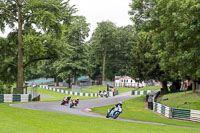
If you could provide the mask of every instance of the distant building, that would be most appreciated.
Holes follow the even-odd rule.
[[[82,76],[78,77],[77,81],[78,79],[78,85],[83,86],[87,86],[92,85],[92,79],[88,76]]]
[[[133,88],[138,87],[142,87],[147,85],[143,82],[135,81],[137,80],[130,78],[132,77],[126,76],[115,76],[115,86],[118,87],[135,87]]]

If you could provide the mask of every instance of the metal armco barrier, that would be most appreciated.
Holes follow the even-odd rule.
[[[154,102],[153,105],[154,107],[153,108],[154,112],[156,112],[166,117],[176,119],[185,120],[197,122],[200,122],[200,111],[198,110],[183,109],[177,108],[173,108],[163,105],[159,103]]]
[[[158,113],[165,117],[170,118],[184,120],[192,121],[196,122],[200,122],[200,110],[183,109],[177,108],[172,108],[156,102],[153,102],[153,111]],[[148,91],[132,91],[132,95],[143,95],[149,93],[147,92],[151,92],[151,90],[146,90]]]
[[[172,118],[171,115],[171,108],[167,106],[163,105],[159,103],[153,102],[153,108],[154,112],[156,112],[166,117],[171,118]]]
[[[188,109],[184,109],[172,108],[172,118],[178,119],[189,120],[190,120],[190,110]]]

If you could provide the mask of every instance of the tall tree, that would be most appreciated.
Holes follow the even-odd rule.
[[[0,24],[1,31],[5,31],[5,26],[8,25],[12,29],[17,31],[17,63],[17,87],[23,87],[23,79],[24,75],[23,72],[25,67],[34,62],[44,59],[51,58],[42,54],[42,51],[40,51],[43,47],[44,52],[48,46],[43,46],[50,43],[48,39],[52,38],[56,38],[58,39],[62,37],[64,29],[63,25],[67,25],[70,21],[70,16],[75,12],[74,8],[70,6],[68,1],[66,2],[63,0],[39,0],[41,1],[35,0],[3,0],[3,2],[0,2],[0,9],[1,15],[0,20]],[[34,48],[38,48],[39,45],[39,50],[37,50],[41,52],[40,57],[31,59],[27,61],[24,55],[27,48],[38,51]],[[17,92],[20,93],[20,90]],[[17,28],[16,26],[17,23]]]
[[[157,56],[158,52],[153,50],[153,40],[154,34],[153,30],[160,24],[159,19],[157,16],[152,15],[152,13],[156,7],[157,0],[151,0],[153,1],[145,0],[137,0],[139,1],[135,1],[131,4],[131,8],[130,15],[132,16],[131,18],[134,23],[135,32],[136,44],[133,48],[132,51],[132,67],[131,71],[133,76],[140,78],[140,80],[144,80],[153,79],[161,81],[163,84],[163,93],[167,93],[168,92],[167,83],[170,79],[169,75],[167,71],[163,71],[160,66],[160,58]]]
[[[159,60],[159,66],[162,71],[168,72],[170,77],[174,80],[184,80],[186,79],[199,80],[200,76],[199,75],[199,66],[197,62],[199,62],[199,45],[197,45],[199,41],[199,23],[200,13],[199,15],[200,7],[200,2],[197,0],[181,0],[183,1],[175,0],[150,0],[152,1],[146,0],[138,0],[133,2],[131,5],[132,10],[130,12],[133,22],[135,22],[135,27],[138,32],[144,31],[148,33],[148,34],[152,36],[152,43],[151,52],[157,52],[156,56]]]
[[[61,56],[54,64],[59,75],[61,77],[65,79],[70,82],[71,81],[71,77],[74,77],[74,82],[76,86],[77,84],[77,80],[78,76],[82,75],[87,73],[87,65],[88,65],[85,41],[85,39],[88,35],[89,29],[89,25],[86,21],[85,17],[81,16],[74,16],[71,23],[70,28],[71,29],[67,29],[65,33],[66,41],[64,41],[65,49],[61,55]]]
[[[108,56],[112,53],[108,51],[110,51],[115,47],[116,41],[115,37],[116,35],[116,28],[115,24],[109,21],[104,21],[99,23],[98,24],[98,25],[94,32],[90,41],[91,46],[94,52],[97,56],[95,56],[98,61],[101,62],[102,66],[102,72],[101,70],[102,76],[102,81],[106,80],[105,79],[105,70]]]

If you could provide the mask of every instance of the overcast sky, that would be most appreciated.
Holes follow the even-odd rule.
[[[129,18],[131,17],[128,15],[128,11],[130,10],[129,4],[131,3],[131,0],[72,0],[70,1],[71,5],[75,5],[75,6],[78,10],[78,15],[81,15],[86,17],[88,23],[90,23],[90,36],[97,25],[97,22],[105,21],[109,20],[113,22],[118,26],[125,26],[129,24],[132,24]],[[7,32],[4,34],[3,35],[0,31],[0,36],[4,36],[4,38],[7,34]],[[6,30],[9,31],[9,29]]]
[[[82,15],[86,17],[88,23],[90,23],[90,28],[91,30],[90,35],[96,27],[97,26],[97,22],[105,21],[109,20],[113,22],[118,26],[125,26],[132,23],[129,18],[131,17],[128,15],[128,11],[130,10],[129,4],[131,3],[131,0],[70,0],[71,4],[75,5],[78,10],[78,15]]]

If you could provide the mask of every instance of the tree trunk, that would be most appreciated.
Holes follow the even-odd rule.
[[[78,85],[77,75],[74,75],[74,85]]]
[[[59,82],[57,74],[56,77],[56,86],[59,86]]]
[[[168,92],[167,81],[163,81],[162,84],[161,94],[167,94]]]
[[[17,87],[18,87],[16,91],[14,92],[18,93],[22,93],[22,88],[20,87],[23,87],[23,47],[22,32],[22,0],[18,0],[18,63],[17,78]]]
[[[72,88],[71,83],[71,78],[69,74],[67,82],[69,86],[69,88]]]
[[[106,52],[105,50],[103,60],[103,64],[102,77],[102,86],[104,81],[105,75],[105,69],[106,57]]]
[[[196,82],[192,81],[192,90],[194,94],[195,92],[195,83]]]

